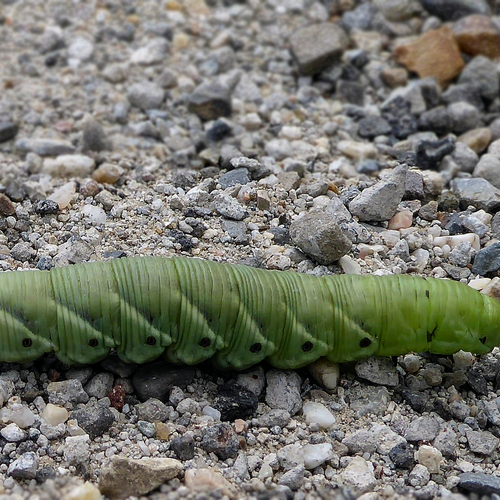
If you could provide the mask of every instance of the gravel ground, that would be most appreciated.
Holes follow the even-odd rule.
[[[51,267],[137,255],[184,256],[313,274],[410,274],[458,280],[491,295],[498,290],[500,235],[500,8],[485,0],[153,0],[68,1],[5,0],[0,8],[0,266],[3,271]],[[160,362],[142,366],[126,365],[114,355],[94,366],[67,367],[50,355],[32,363],[0,365],[0,500],[86,500],[134,498],[157,500],[224,498],[275,499],[500,498],[500,351],[481,356],[410,354],[394,359],[372,359],[339,368],[322,365],[294,371],[277,370],[265,364],[243,373],[216,372],[212,366],[172,367]]]

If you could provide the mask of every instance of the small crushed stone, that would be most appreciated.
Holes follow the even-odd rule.
[[[484,0],[314,0],[229,2],[225,0],[86,2],[5,1],[0,10],[2,92],[0,96],[0,271],[52,268],[76,263],[138,255],[178,255],[314,274],[406,274],[459,280],[479,290],[494,289],[499,276],[500,140],[500,86],[498,63],[500,5]],[[292,498],[296,500],[331,498],[448,498],[500,494],[500,350],[483,356],[408,354],[391,361],[369,361],[341,372],[338,386],[328,393],[306,369],[284,372],[263,364],[241,374],[218,372],[210,366],[173,367],[160,360],[143,366],[124,363],[113,354],[97,365],[68,368],[50,355],[29,364],[0,364],[0,498],[50,500],[119,499]]]

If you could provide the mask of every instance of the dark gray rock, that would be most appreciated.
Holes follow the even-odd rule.
[[[416,117],[411,113],[411,104],[402,97],[401,96],[397,96],[382,107],[382,117],[385,118],[391,127],[392,131],[392,135],[399,139],[404,139],[418,130],[418,125]]]
[[[460,206],[465,209],[467,206],[472,205],[479,209],[483,209],[489,212],[496,212],[500,207],[500,190],[491,185],[487,180],[479,178],[456,178],[451,181],[450,185],[452,192],[456,194],[460,201]]]
[[[468,370],[466,375],[468,383],[472,390],[478,394],[483,395],[488,395],[488,389],[487,382],[484,376],[481,366],[475,365]]]
[[[102,435],[109,430],[109,429],[114,422],[114,414],[107,408],[98,404],[90,404],[84,408],[76,410],[72,413],[72,418],[76,420],[81,428],[93,439]]]
[[[486,0],[420,0],[420,2],[425,9],[432,15],[436,16],[445,21],[452,21],[471,14],[480,14],[489,15],[491,14],[491,10]]]
[[[496,271],[500,268],[500,242],[496,242],[480,250],[476,256],[472,269],[472,273],[484,276],[488,273]]]
[[[420,417],[413,421],[412,421],[405,431],[404,434],[404,438],[408,441],[416,442],[419,441],[431,441],[438,435],[440,428],[440,423],[436,418],[432,417]]]
[[[33,452],[28,452],[23,454],[18,458],[12,462],[7,471],[7,475],[19,479],[31,479],[35,478],[39,462],[38,456]]]
[[[253,392],[239,385],[235,382],[230,382],[218,388],[218,394],[214,401],[212,406],[220,412],[222,421],[233,421],[236,419],[245,419],[252,416],[258,408],[258,398]]]
[[[465,102],[470,104],[479,110],[484,110],[484,104],[480,95],[474,85],[468,84],[456,84],[454,85],[450,85],[446,91],[442,95],[442,102],[447,105],[460,102]]]
[[[416,147],[415,161],[415,165],[421,169],[437,169],[442,159],[453,152],[455,148],[455,140],[451,137],[447,137],[438,141],[429,141],[425,140],[418,143]]]
[[[170,446],[173,451],[178,459],[183,461],[190,460],[194,458],[195,448],[194,437],[188,433],[184,435],[176,438],[175,438],[170,442]]]
[[[47,199],[45,200],[37,200],[33,205],[33,210],[39,215],[43,217],[47,215],[59,213],[59,207],[58,203],[52,200]]]
[[[327,22],[315,24],[299,29],[292,34],[289,39],[290,47],[292,53],[298,65],[300,72],[305,75],[311,75],[319,73],[330,66],[338,60],[348,45],[348,39],[342,28],[337,24]]]
[[[492,100],[499,95],[500,84],[496,64],[488,58],[480,55],[472,58],[462,71],[458,80],[458,84],[469,84],[484,98],[488,100]]]
[[[345,102],[360,106],[364,106],[364,86],[357,82],[340,79],[337,83],[337,92],[339,97]]]
[[[418,120],[418,126],[419,130],[435,132],[439,137],[447,134],[451,131],[451,125],[449,113],[445,106],[438,106],[421,114]]]
[[[227,423],[223,423],[205,428],[201,444],[202,448],[208,453],[214,452],[222,461],[236,456],[238,452],[239,444],[239,440],[231,425]]]
[[[188,107],[189,111],[195,113],[203,120],[215,120],[221,117],[229,116],[232,112],[231,95],[230,89],[218,83],[203,83],[194,90],[189,97]]]
[[[135,406],[138,418],[142,420],[147,421],[152,423],[156,421],[165,422],[169,417],[171,409],[161,401],[155,398],[151,398],[146,401]]]
[[[494,476],[490,474],[468,472],[460,475],[460,481],[459,486],[464,490],[479,494],[480,495],[485,495],[500,494],[500,477]]]
[[[391,449],[389,453],[389,457],[392,461],[396,468],[408,470],[412,469],[415,464],[414,453],[414,448],[408,443],[404,442],[398,444]]]
[[[220,176],[218,182],[221,186],[223,190],[229,187],[234,186],[238,184],[242,185],[246,184],[251,181],[248,170],[245,168],[236,168],[238,169],[231,170]]]
[[[295,220],[290,227],[290,234],[293,244],[297,246],[300,250],[314,259],[321,264],[327,265],[333,263],[348,252],[352,246],[352,242],[344,233],[336,222],[328,214],[322,213],[312,213]]]
[[[188,367],[174,367],[170,366],[163,361],[159,361],[141,366],[134,375],[132,381],[135,390],[140,400],[145,401],[151,398],[156,398],[162,401],[168,401],[170,390],[175,386],[184,388],[194,379],[195,369]]]
[[[378,11],[376,7],[369,2],[366,2],[351,10],[344,13],[342,17],[342,23],[348,31],[355,29],[366,31],[371,29],[373,20]]]
[[[363,138],[372,139],[380,135],[391,134],[392,128],[387,121],[383,117],[375,115],[368,115],[359,121],[358,126],[358,135]]]
[[[213,125],[206,131],[206,136],[209,141],[218,142],[231,135],[232,129],[230,125],[225,121],[220,119],[215,121]]]
[[[290,413],[288,411],[281,409],[273,409],[258,418],[258,425],[262,427],[272,427],[277,426],[281,428],[285,427],[290,421],[291,419]]]
[[[223,220],[222,223],[222,227],[228,234],[231,238],[234,243],[243,245],[248,244],[250,240],[250,236],[247,232],[247,228],[246,223],[241,221]]]
[[[82,149],[84,152],[93,151],[98,152],[110,149],[110,145],[103,128],[99,123],[94,120],[88,120],[84,125],[83,129],[82,140]]]
[[[139,420],[137,423],[137,427],[143,435],[147,437],[152,438],[156,435],[156,429],[154,424],[143,420]]]
[[[3,142],[13,139],[17,134],[19,129],[18,125],[16,123],[8,122],[2,122],[4,123],[0,123],[0,143]]]
[[[18,151],[23,154],[31,152],[38,154],[40,156],[55,156],[67,154],[71,154],[75,152],[75,147],[68,141],[52,139],[32,139],[24,138],[16,141],[15,146]]]

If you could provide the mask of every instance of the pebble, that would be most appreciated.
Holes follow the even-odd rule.
[[[487,431],[475,431],[471,430],[466,432],[467,441],[471,450],[475,453],[484,455],[489,456],[498,448],[499,439],[489,432]]]
[[[231,94],[230,89],[218,83],[204,84],[199,85],[190,95],[188,107],[189,111],[196,114],[203,120],[216,120],[217,118],[230,116],[232,112]]]
[[[184,435],[173,439],[170,444],[171,448],[174,452],[177,458],[184,461],[193,459],[195,454],[195,445],[194,441],[193,436],[189,434]]]
[[[490,8],[486,0],[421,0],[421,3],[426,10],[432,15],[436,16],[446,21],[456,20],[461,18],[470,14],[480,14],[489,15],[491,12]]]
[[[468,491],[482,495],[487,495],[500,494],[500,478],[491,474],[470,472],[467,472],[460,475],[460,487]]]
[[[361,457],[354,457],[344,470],[342,470],[340,474],[340,478],[344,487],[353,492],[354,495],[359,496],[373,489],[376,484],[376,480],[372,463],[367,461]]]
[[[305,470],[303,464],[289,470],[282,475],[278,481],[278,484],[288,487],[292,491],[298,490],[302,486],[304,479],[304,472]]]
[[[164,422],[169,418],[170,412],[169,408],[161,401],[155,398],[151,398],[146,401],[142,403],[136,405],[136,409],[137,415],[139,419],[151,422],[159,421]]]
[[[364,190],[349,203],[349,209],[352,215],[356,216],[362,221],[386,221],[395,215],[398,206],[405,192],[405,184],[407,169],[404,167],[396,167],[389,176],[372,186]]]
[[[308,402],[304,404],[302,409],[305,420],[307,424],[311,424],[315,423],[321,428],[326,429],[331,428],[335,423],[335,418],[328,408],[327,408],[321,403]]]
[[[384,358],[372,357],[356,363],[355,368],[356,374],[361,378],[376,384],[383,385],[390,387],[396,387],[399,383],[399,376],[396,368],[389,358]]]
[[[431,30],[419,37],[417,41],[396,47],[394,54],[396,61],[405,66],[411,71],[416,72],[421,78],[430,77],[435,77],[441,85],[445,87],[449,82],[459,75],[464,65],[457,42],[455,41],[452,29],[446,26],[435,30]]]
[[[78,422],[78,425],[92,438],[102,435],[109,430],[109,429],[114,422],[114,414],[109,409],[97,404],[89,403],[86,407],[73,411],[71,417]]]
[[[500,190],[495,187],[485,179],[477,178],[458,178],[451,181],[451,189],[462,201],[463,205],[472,205],[479,209],[483,209],[488,212],[496,212],[500,206]]]
[[[304,27],[299,29],[292,34],[289,39],[290,49],[298,66],[300,72],[305,75],[314,75],[326,69],[334,62],[339,59],[348,45],[348,39],[344,31],[338,24],[327,22]]]
[[[313,469],[321,465],[333,457],[333,449],[331,443],[324,443],[320,444],[311,444],[303,446],[304,467],[309,470]]]
[[[90,455],[90,440],[88,435],[79,435],[73,436],[66,437],[64,446],[63,457],[66,463],[75,466],[84,464],[88,462]]]
[[[404,434],[404,438],[409,441],[415,442],[422,441],[426,441],[430,442],[436,437],[440,429],[440,424],[435,418],[431,417],[420,417],[413,421],[412,421],[405,431]]]
[[[70,143],[68,141],[52,139],[33,139],[24,138],[16,140],[15,145],[16,149],[22,153],[34,153],[42,157],[49,156],[72,155],[75,151],[75,147]]]
[[[298,374],[294,371],[288,371],[270,370],[266,375],[267,386],[266,391],[265,400],[269,407],[273,409],[278,409],[285,410],[292,416],[299,412],[302,407],[302,400],[300,390],[301,384],[301,380]]]
[[[55,177],[88,177],[92,172],[96,162],[91,158],[89,156],[76,154],[71,154],[69,155],[58,155],[55,159],[49,158],[44,159],[42,169],[42,173]]]
[[[47,389],[50,404],[63,406],[68,403],[76,404],[81,403],[85,403],[89,400],[89,396],[83,389],[81,382],[73,379],[74,380],[67,380],[59,382],[52,382],[48,384]]]
[[[132,106],[136,106],[144,111],[160,108],[165,98],[165,91],[158,85],[156,83],[145,80],[131,86],[128,91],[127,96],[129,101]]]
[[[207,468],[201,468],[197,469],[189,469],[185,471],[185,483],[188,488],[196,492],[203,492],[212,493],[216,491],[231,498],[234,496],[234,489],[231,484],[224,477],[220,472]]]
[[[490,128],[484,128],[473,129],[466,132],[457,138],[457,141],[461,142],[465,144],[476,153],[479,154],[483,153],[487,148],[490,143],[492,135]]]
[[[431,446],[425,445],[421,445],[417,451],[416,456],[418,463],[426,467],[430,474],[439,474],[440,470],[440,465],[443,459],[441,452],[435,448]]]
[[[17,124],[16,123],[8,122],[0,122],[0,143],[8,141],[12,139],[17,135],[19,128]]]
[[[254,392],[235,383],[230,382],[222,386],[218,387],[218,394],[213,403],[213,407],[219,411],[221,420],[226,421],[233,421],[238,418],[243,419],[247,418],[253,415],[257,409],[258,405],[258,399]]]
[[[222,423],[206,428],[203,434],[201,445],[204,450],[208,453],[214,453],[218,456],[220,460],[224,460],[237,456],[239,445],[239,440],[232,427],[226,423]]]
[[[124,174],[124,170],[120,166],[109,163],[103,163],[96,169],[92,173],[92,177],[96,182],[109,184],[113,184],[117,183]]]
[[[108,464],[102,467],[98,486],[101,493],[112,500],[116,500],[132,496],[140,496],[146,494],[179,475],[183,468],[181,462],[168,458],[149,458],[133,459],[125,457],[114,456]]]
[[[46,423],[53,426],[57,426],[59,424],[64,423],[68,420],[69,416],[68,411],[64,407],[55,405],[51,403],[48,403],[43,410],[40,416]]]
[[[412,486],[417,487],[423,487],[429,482],[430,478],[430,474],[427,468],[423,465],[417,464],[410,473],[409,478],[409,482]]]
[[[290,234],[293,244],[298,247],[301,251],[310,256],[319,263],[327,265],[332,263],[344,255],[351,249],[352,243],[350,239],[346,236],[339,226],[329,215],[322,213],[309,213],[293,221],[290,227]]]
[[[369,143],[364,143],[353,141],[347,140],[343,140],[338,143],[337,147],[340,152],[345,155],[353,159],[360,160],[367,158],[375,158],[377,155],[377,151],[376,147]]]
[[[23,454],[18,458],[12,462],[9,466],[7,470],[7,475],[19,479],[35,479],[39,463],[39,460],[35,452],[28,452]]]
[[[106,397],[113,387],[114,377],[112,374],[106,373],[99,373],[94,376],[85,386],[85,390],[90,397],[95,397],[99,399]]]
[[[463,101],[448,104],[448,112],[450,119],[451,131],[457,134],[461,134],[477,127],[480,125],[480,114],[478,109],[473,105]]]
[[[8,442],[17,442],[24,441],[27,437],[27,433],[20,428],[16,423],[10,423],[0,430],[0,435]]]
[[[464,17],[454,24],[453,27],[455,38],[460,47],[461,51],[472,56],[482,55],[492,59],[496,58],[500,56],[500,29],[489,16],[485,15],[476,14]]]

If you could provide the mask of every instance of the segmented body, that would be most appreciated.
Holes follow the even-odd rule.
[[[190,258],[137,257],[57,268],[50,271],[27,271],[0,273],[0,361],[19,362],[35,359],[52,350],[65,363],[94,363],[105,357],[113,347],[126,362],[144,363],[162,355],[171,362],[193,364],[212,358],[217,367],[244,369],[265,359],[278,368],[298,368],[324,356],[334,362],[359,360],[372,355],[384,356],[399,355],[411,351],[450,354],[461,349],[481,354],[500,344],[500,304],[462,284],[452,281],[405,276],[358,276],[348,275],[319,277],[290,272],[270,271],[235,265],[221,264]]]

